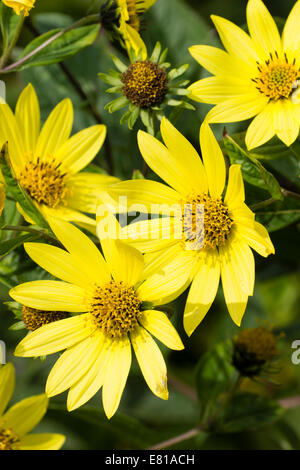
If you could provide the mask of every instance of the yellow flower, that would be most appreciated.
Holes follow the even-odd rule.
[[[245,194],[240,165],[230,165],[228,185],[224,196],[226,174],[225,161],[219,146],[208,124],[204,121],[200,131],[200,141],[203,163],[194,148],[176,129],[167,119],[163,118],[161,125],[161,134],[166,146],[147,133],[139,130],[138,141],[140,150],[149,167],[172,187],[148,180],[134,180],[117,183],[109,189],[109,195],[116,201],[122,196],[127,196],[127,207],[120,205],[120,212],[134,204],[136,210],[142,211],[139,204],[151,213],[160,212],[165,217],[133,223],[122,229],[120,236],[148,255],[161,268],[157,276],[164,280],[164,270],[179,272],[184,268],[186,276],[178,277],[176,287],[192,282],[184,313],[184,325],[186,332],[190,335],[204,318],[216,295],[221,275],[226,304],[235,324],[240,325],[250,295],[253,295],[254,281],[254,257],[250,247],[265,257],[275,252],[267,231],[260,223],[256,223],[254,213],[245,205]],[[203,224],[196,225],[196,217],[202,213],[205,230]]]
[[[246,143],[249,150],[263,144],[276,135],[288,146],[295,141],[299,133],[300,113],[300,31],[299,27],[300,17],[300,0],[296,2],[285,24],[281,38],[274,20],[261,0],[249,0],[247,7],[247,18],[249,35],[230,21],[213,15],[212,18],[226,51],[213,47],[202,45],[190,47],[190,52],[195,59],[214,76],[202,79],[190,86],[191,97],[197,101],[217,105],[207,114],[207,120],[212,123],[220,122],[233,122],[249,119],[256,116],[249,126],[246,135]]]
[[[31,9],[34,8],[35,0],[2,0],[5,5],[9,7],[13,8],[16,14],[20,15],[21,12],[24,12],[24,16],[28,16]]]
[[[151,7],[157,0],[117,0],[117,3],[120,9],[120,20],[119,30],[124,40],[125,45],[128,51],[133,50],[136,56],[141,55],[143,60],[146,60],[147,56],[147,50],[145,45],[139,33],[140,31],[140,21],[139,16]]]
[[[71,101],[67,99],[60,102],[54,109],[40,131],[40,112],[39,103],[34,89],[30,83],[21,94],[16,107],[15,116],[7,104],[1,104],[0,109],[0,142],[8,141],[9,155],[14,173],[21,186],[33,200],[36,206],[46,219],[50,214],[66,220],[75,222],[79,225],[93,231],[95,225],[95,221],[83,213],[95,214],[97,202],[100,192],[108,185],[118,179],[105,175],[80,171],[90,163],[99,151],[105,139],[106,133],[106,126],[102,125],[91,126],[70,137],[73,123],[73,109]],[[27,216],[23,214],[26,219],[30,222]]]
[[[29,434],[32,429],[41,421],[47,410],[48,400],[45,394],[34,396],[24,399],[10,408],[5,412],[6,407],[12,396],[15,385],[15,373],[13,364],[9,363],[0,368],[0,450],[59,450],[63,445],[65,441],[65,436],[58,434]]]
[[[74,410],[85,403],[103,387],[102,398],[105,412],[109,419],[117,410],[127,379],[131,364],[131,346],[132,346],[147,384],[154,394],[163,399],[168,399],[166,366],[162,355],[151,334],[171,349],[180,350],[183,346],[178,334],[164,313],[152,308],[175,299],[174,279],[181,275],[171,271],[163,283],[153,274],[154,265],[144,265],[143,255],[137,250],[117,240],[113,240],[103,237],[101,243],[105,258],[87,236],[74,226],[58,219],[51,219],[50,226],[67,251],[46,244],[26,243],[24,247],[31,258],[54,276],[64,281],[38,281],[25,283],[14,288],[10,292],[11,297],[30,308],[52,311],[62,311],[74,313],[85,312],[44,326],[33,332],[20,342],[15,352],[16,356],[31,357],[51,354],[61,350],[65,350],[52,369],[46,385],[47,396],[54,396],[70,388],[67,403],[68,410]],[[102,237],[104,227],[97,232]]]

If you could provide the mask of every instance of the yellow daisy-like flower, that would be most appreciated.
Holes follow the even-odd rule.
[[[52,215],[74,222],[81,226],[93,231],[95,226],[95,221],[83,213],[95,214],[97,202],[101,191],[110,184],[118,180],[117,178],[97,173],[81,172],[93,159],[99,151],[105,139],[106,133],[106,126],[102,125],[91,126],[70,137],[73,123],[73,109],[71,101],[67,99],[60,102],[54,109],[40,131],[40,112],[39,103],[34,89],[30,83],[21,94],[17,103],[15,116],[7,104],[1,104],[0,109],[0,142],[8,142],[9,157],[15,176],[21,186],[32,199],[38,209],[46,219]],[[26,219],[30,222],[27,216],[23,214]]]
[[[139,33],[140,31],[140,15],[150,8],[157,0],[117,0],[117,3],[120,9],[120,20],[119,30],[124,40],[125,45],[128,51],[133,50],[137,57],[140,52],[144,61],[147,57],[147,50],[145,45]]]
[[[152,310],[154,306],[165,304],[176,297],[176,279],[182,274],[170,272],[163,283],[153,273],[156,265],[145,265],[142,254],[137,250],[117,240],[111,240],[106,237],[100,240],[106,260],[90,239],[74,226],[58,219],[51,219],[50,224],[54,233],[68,251],[44,244],[28,243],[24,245],[29,256],[42,267],[56,277],[64,281],[38,281],[25,283],[10,290],[10,296],[27,307],[49,311],[62,311],[75,313],[86,312],[44,326],[33,332],[20,342],[15,352],[16,356],[31,357],[51,354],[61,350],[65,350],[52,369],[46,385],[46,392],[49,397],[59,394],[70,388],[67,403],[68,410],[74,410],[85,403],[103,387],[102,397],[105,413],[109,419],[117,410],[126,383],[132,360],[131,349],[132,346],[147,384],[154,394],[163,399],[168,399],[166,364],[160,350],[151,335],[153,335],[170,348],[177,350],[183,349],[182,343],[176,331],[165,314],[157,310]],[[98,232],[101,237],[104,228],[98,228]]]
[[[63,445],[65,441],[65,436],[58,434],[29,434],[34,427],[41,421],[47,410],[48,403],[48,399],[45,394],[34,396],[24,399],[10,408],[5,412],[6,407],[12,396],[15,385],[15,373],[13,364],[9,363],[0,368],[0,450],[59,450]]]
[[[247,7],[247,22],[250,35],[226,19],[213,15],[212,18],[226,51],[214,47],[202,45],[190,47],[190,52],[195,59],[214,76],[202,79],[190,86],[191,96],[194,100],[217,105],[207,114],[207,120],[212,123],[235,122],[255,117],[248,128],[246,135],[246,143],[249,150],[264,144],[276,134],[288,147],[295,141],[299,133],[300,115],[300,0],[296,2],[285,24],[281,38],[274,20],[261,0],[249,0]]]
[[[220,148],[208,124],[204,121],[200,131],[200,141],[203,163],[193,146],[185,139],[167,119],[163,118],[161,125],[161,134],[166,146],[149,134],[139,130],[138,141],[140,150],[149,167],[172,187],[148,180],[134,180],[117,183],[108,190],[113,201],[118,201],[121,196],[127,196],[127,208],[133,207],[141,213],[143,207],[152,214],[158,212],[165,217],[132,223],[121,231],[121,236],[143,252],[151,254],[150,259],[160,267],[157,276],[163,280],[165,272],[185,269],[185,278],[178,277],[177,288],[182,281],[186,285],[192,282],[184,313],[184,325],[186,332],[190,335],[204,318],[216,295],[221,276],[226,303],[231,317],[236,324],[240,326],[249,296],[253,295],[255,269],[253,254],[250,247],[265,257],[274,252],[267,230],[255,220],[254,214],[246,205],[244,187],[240,165],[230,165],[227,189],[224,195],[226,175],[225,161]],[[120,211],[126,210],[124,206],[120,201]],[[201,222],[196,226],[197,216]]]
[[[2,0],[5,5],[14,9],[15,13],[19,15],[23,12],[24,16],[28,16],[31,9],[34,8],[35,2],[35,0]]]

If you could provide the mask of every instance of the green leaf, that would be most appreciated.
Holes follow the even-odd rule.
[[[255,211],[256,215],[256,220],[261,223],[266,227],[269,232],[273,232],[288,226],[299,221],[300,219],[300,202],[290,197],[286,197],[283,202],[280,201],[276,202],[262,210]]]
[[[4,256],[6,255],[17,248],[22,245],[26,242],[32,241],[38,239],[39,237],[38,235],[28,234],[24,235],[21,235],[17,237],[8,240],[2,241],[0,243],[0,256]]]
[[[54,41],[17,68],[18,71],[31,67],[51,64],[63,61],[77,53],[84,48],[91,45],[96,39],[98,35],[100,26],[98,25],[93,25],[89,26],[86,26],[69,31]],[[48,32],[36,38],[26,46],[20,58],[24,57],[61,31],[59,28]]]
[[[13,9],[4,5],[1,1],[0,8],[0,27],[2,35],[3,46],[3,50],[7,48],[13,37],[17,27],[20,20],[19,16],[15,14]]]
[[[272,423],[278,420],[282,417],[284,410],[277,402],[262,396],[247,393],[243,393],[234,396],[233,400],[228,404],[223,414],[223,423],[218,430],[227,433],[232,433],[252,430]]]
[[[236,371],[231,362],[231,350],[229,341],[217,345],[213,350],[206,353],[200,360],[196,368],[196,385],[200,406],[201,415],[202,417],[209,406],[215,404],[216,400],[220,395],[228,390],[236,377]]]
[[[1,157],[0,166],[5,182],[7,186],[7,191],[20,205],[23,210],[34,223],[39,226],[45,228],[49,229],[48,225],[30,198],[23,190],[18,183],[16,179],[12,173],[12,169],[9,165],[9,158],[7,144],[4,145],[1,151]]]
[[[273,198],[279,200],[283,200],[283,195],[279,184],[274,175],[264,168],[260,161],[255,158],[252,154],[241,147],[234,139],[227,135],[223,140],[223,144],[230,160],[231,164],[240,164],[242,170],[243,178],[249,183],[260,188],[267,189]]]

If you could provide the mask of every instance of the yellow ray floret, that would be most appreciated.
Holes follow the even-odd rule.
[[[141,153],[149,166],[168,186],[153,181],[141,180],[120,182],[109,189],[109,195],[116,202],[126,195],[128,211],[131,205],[139,206],[139,211],[160,214],[164,217],[133,223],[121,230],[120,236],[146,254],[146,259],[154,264],[157,270],[156,279],[157,284],[170,271],[180,272],[184,268],[187,277],[174,279],[174,289],[185,288],[191,283],[184,314],[184,326],[189,336],[204,318],[216,295],[221,277],[225,299],[230,314],[235,324],[240,325],[246,308],[248,297],[253,294],[254,282],[254,258],[251,248],[266,257],[275,251],[266,229],[256,221],[253,212],[246,206],[244,187],[240,165],[230,165],[228,183],[225,191],[226,175],[225,162],[220,148],[207,122],[202,123],[200,134],[200,142],[202,153],[202,160],[192,146],[167,119],[163,118],[161,125],[161,132],[165,145],[149,134],[139,131],[138,140]],[[124,212],[126,208],[121,206],[120,212]]]
[[[30,83],[21,94],[17,103],[15,115],[7,104],[1,104],[0,109],[0,142],[8,142],[9,155],[14,174],[20,185],[32,199],[35,205],[45,218],[52,214],[65,220],[73,221],[93,231],[95,221],[83,213],[95,214],[100,192],[118,179],[106,175],[87,172],[81,172],[94,158],[102,147],[106,134],[106,127],[102,125],[96,125],[83,130],[70,137],[73,123],[73,107],[70,100],[66,99],[57,105],[41,128],[39,103],[34,89]]]
[[[23,12],[24,16],[28,16],[31,9],[34,8],[35,2],[35,0],[2,0],[5,5],[14,9],[15,13],[19,15]]]
[[[34,427],[41,421],[47,410],[48,402],[46,395],[39,395],[24,399],[5,411],[6,407],[12,396],[15,385],[15,373],[13,364],[9,363],[0,368],[0,450],[59,450],[63,445],[65,440],[65,436],[58,434],[29,434]]]
[[[48,218],[51,228],[66,250],[43,244],[31,243],[25,244],[25,248],[30,257],[43,268],[61,281],[34,281],[17,286],[9,292],[12,297],[25,306],[46,311],[62,311],[77,314],[38,328],[21,341],[15,352],[16,356],[32,357],[64,351],[54,366],[47,381],[46,392],[49,397],[69,389],[67,406],[69,410],[76,409],[87,401],[103,386],[102,398],[105,412],[109,419],[118,408],[130,368],[133,348],[146,382],[154,394],[163,399],[168,399],[166,365],[161,352],[152,335],[170,348],[180,350],[183,345],[176,331],[166,315],[161,310],[153,310],[155,306],[162,305],[178,296],[175,279],[180,279],[184,283],[187,277],[185,268],[175,272],[170,270],[163,279],[155,277],[155,266],[145,264],[142,254],[134,248],[112,238],[112,231],[106,236],[104,218],[98,225],[98,232],[104,256],[85,234],[72,225],[56,218]],[[115,219],[110,215],[109,228]]]
[[[247,130],[246,137],[246,143],[249,150],[263,144],[276,135],[289,147],[299,135],[300,113],[300,38],[299,26],[300,18],[300,0],[296,2],[285,24],[281,38],[274,20],[261,0],[249,0],[247,7],[248,34],[231,22],[223,18],[213,15],[212,19],[226,51],[211,46],[197,45],[190,48],[191,55],[205,68],[213,75],[193,83],[190,87],[191,98],[197,101],[217,105],[207,114],[207,120],[212,123],[221,122],[234,122],[254,118]]]

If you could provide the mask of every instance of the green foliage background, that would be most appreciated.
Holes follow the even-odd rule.
[[[195,386],[195,368],[200,358],[220,341],[233,337],[238,331],[227,311],[221,290],[206,318],[189,340],[182,329],[182,316],[185,294],[175,303],[174,321],[186,346],[186,351],[173,353],[165,350],[170,376],[170,398],[168,403],[158,399],[149,391],[135,362],[118,412],[110,422],[103,415],[100,393],[89,404],[70,415],[65,410],[65,396],[53,398],[47,416],[36,431],[61,432],[67,436],[65,449],[130,449],[143,448],[191,429],[198,423],[199,409],[195,398],[187,396],[178,389],[176,376],[189,388]],[[276,257],[272,256],[267,259],[256,257],[256,283],[254,296],[250,298],[242,326],[274,325],[276,333],[285,333],[280,342],[281,355],[279,372],[274,378],[279,385],[266,389],[248,380],[243,387],[245,392],[251,391],[276,399],[300,395],[300,367],[291,363],[291,342],[300,338],[299,239],[300,207],[290,200],[271,205],[259,215],[272,231],[271,237],[276,249]],[[212,13],[229,18],[241,25],[245,24],[246,1],[224,0],[157,0],[157,4],[147,13],[146,43],[153,47],[157,39],[169,50],[169,59],[173,66],[189,63],[188,78],[193,81],[206,74],[188,53],[188,47],[194,44],[218,44],[218,40],[209,18]],[[130,179],[135,168],[142,169],[143,163],[136,144],[136,130],[130,133],[126,126],[120,127],[117,113],[111,116],[103,108],[110,97],[105,94],[105,85],[97,78],[97,73],[107,71],[112,65],[109,53],[114,52],[103,33],[98,41],[66,62],[85,90],[92,98],[107,125],[113,152],[117,176]],[[259,419],[241,432],[221,433],[205,440],[200,436],[176,446],[185,449],[265,449],[300,448],[300,407],[289,410],[277,423],[258,428]],[[59,100],[70,96],[75,107],[75,131],[95,123],[56,64],[45,67],[32,68],[5,77],[8,103],[13,107],[20,92],[28,82],[32,82],[39,95],[43,119]],[[13,322],[13,315],[1,305],[1,337],[8,346],[8,359],[15,364],[17,371],[17,385],[14,400],[42,392],[49,369],[56,359],[52,356],[44,361],[13,357],[14,347],[24,335],[23,331],[7,330]],[[89,3],[85,0],[38,0],[31,17],[42,32],[65,25],[85,15]],[[295,170],[299,162],[291,151],[277,158],[263,162],[276,176],[282,186],[290,185],[292,190],[300,186]],[[197,112],[185,111],[176,125],[198,148],[198,136],[200,124],[209,106],[196,104]],[[253,204],[270,196],[265,188],[250,185],[252,167],[246,184],[247,202]],[[274,16],[286,18],[295,1],[265,1]],[[1,261],[0,271],[2,277],[10,270],[15,258],[24,255],[22,247]],[[17,272],[19,283],[43,275],[35,269],[25,273]],[[248,123],[243,122],[237,125],[227,125],[227,131],[231,134],[245,130]],[[32,38],[31,32],[24,30],[20,44],[26,45]],[[7,287],[0,284],[1,301],[8,301]],[[103,149],[96,161],[105,168]],[[90,404],[99,407],[98,416],[88,408]],[[220,139],[222,134],[223,126],[216,126],[215,131]],[[273,215],[275,211],[284,212],[281,217]],[[276,141],[269,153],[274,156]],[[239,159],[242,155],[232,154],[231,158]]]

